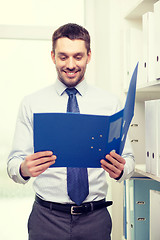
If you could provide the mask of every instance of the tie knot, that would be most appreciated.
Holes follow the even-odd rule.
[[[69,97],[71,95],[76,95],[78,91],[76,88],[68,88],[65,90]]]

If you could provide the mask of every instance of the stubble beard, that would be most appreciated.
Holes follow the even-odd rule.
[[[65,85],[70,88],[74,87],[80,83],[84,78],[85,70],[87,69],[84,69],[84,70],[75,81],[74,78],[71,77],[69,80],[69,78],[65,79],[62,75],[61,72],[64,70],[61,70],[57,69],[58,79]],[[81,71],[81,69],[78,70]]]

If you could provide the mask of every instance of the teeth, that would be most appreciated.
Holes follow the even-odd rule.
[[[76,74],[72,72],[73,73],[68,73],[66,74],[72,75]]]

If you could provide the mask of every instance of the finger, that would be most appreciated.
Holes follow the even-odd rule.
[[[43,164],[36,166],[31,169],[30,170],[31,175],[32,177],[36,177],[43,173],[44,172],[52,165],[56,162],[55,161],[55,160],[48,162],[47,162]]]
[[[49,168],[51,165],[55,163],[55,160],[52,161],[48,162],[47,162],[43,164],[39,165],[35,167],[35,172],[42,172]]]
[[[119,171],[121,171],[124,169],[125,161],[120,155],[113,153],[112,152],[112,156],[108,154],[107,156],[106,154],[106,158],[111,164],[112,165],[121,170]],[[114,158],[116,157],[119,159]]]
[[[121,172],[122,171],[113,165],[109,163],[104,160],[101,160],[101,165],[102,163],[101,167],[107,172],[108,172],[111,178],[117,178],[120,174]]]
[[[110,163],[109,163],[105,160],[101,160],[102,167],[103,165],[105,168],[115,172],[117,169],[117,167]],[[111,159],[110,157],[110,159],[109,162]]]
[[[102,165],[102,167],[107,173],[108,171],[109,176],[112,178],[117,178],[120,174],[121,173],[118,174],[109,169]]]
[[[36,159],[28,160],[27,165],[29,170],[30,169],[35,168],[37,166],[42,165],[48,162],[51,162],[56,160],[56,156],[54,155],[50,156],[52,157],[45,157],[41,158],[34,160]]]
[[[125,164],[126,163],[125,159],[120,156],[120,155],[115,152],[111,151],[110,153],[110,157],[111,156],[119,162],[123,164]]]
[[[45,157],[49,156],[48,157],[53,155],[53,152],[51,151],[44,151],[40,152],[37,152],[29,156],[30,160],[33,160]]]
[[[100,164],[108,168],[109,166],[110,168],[111,163],[107,162],[106,160],[102,159],[100,162],[102,163]]]
[[[111,156],[110,155],[106,155],[105,159],[106,157],[106,162],[110,165],[106,165],[110,168],[111,167],[112,169],[112,166],[119,168],[120,163],[115,159]]]
[[[33,161],[33,165],[35,166],[42,165],[48,162],[55,161],[57,157],[54,155],[50,156],[52,157],[43,157]]]
[[[107,161],[103,159],[104,160],[101,160],[102,167],[106,169],[104,170],[108,170],[114,172],[114,173],[119,175],[124,168],[124,165],[119,163],[113,159],[112,160],[110,156],[108,157],[110,162],[112,161],[112,164],[107,162]],[[117,165],[114,165],[114,161],[115,163]]]

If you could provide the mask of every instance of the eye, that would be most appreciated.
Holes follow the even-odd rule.
[[[74,58],[77,58],[75,59],[79,61],[83,58],[82,57],[81,55],[78,55]]]
[[[60,56],[60,60],[65,61],[66,60],[66,56]]]

